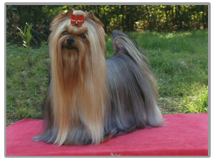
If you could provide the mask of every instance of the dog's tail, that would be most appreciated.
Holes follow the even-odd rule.
[[[111,108],[112,115],[114,114],[116,118],[110,117],[114,122],[110,122],[119,130],[127,130],[131,126],[135,125],[137,127],[154,126],[152,127],[162,126],[163,120],[162,115],[157,105],[157,100],[158,94],[155,77],[152,73],[146,57],[140,52],[136,43],[128,36],[124,33],[116,30],[113,33],[112,38],[113,48],[115,52],[114,56],[107,60],[107,71],[109,90],[110,90]],[[127,114],[127,112],[131,112],[131,114]],[[134,114],[134,117],[129,116]]]

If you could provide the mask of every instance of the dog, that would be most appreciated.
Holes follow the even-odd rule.
[[[146,57],[140,52],[136,43],[126,34],[117,30],[113,31],[112,36],[113,49],[115,53],[112,57],[106,60],[105,55],[106,46],[105,43],[105,32],[103,28],[103,23],[94,15],[93,11],[85,12],[70,8],[67,13],[60,14],[51,22],[51,33],[49,37],[49,54],[51,61],[51,77],[49,89],[44,108],[44,128],[42,134],[34,138],[35,141],[41,141],[58,145],[76,145],[99,144],[119,135],[128,133],[138,129],[149,127],[158,127],[163,125],[163,120],[162,115],[157,105],[157,99],[158,93],[156,85],[156,81],[152,73]]]

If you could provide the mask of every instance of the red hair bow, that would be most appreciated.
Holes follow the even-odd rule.
[[[81,15],[77,17],[77,16],[73,14],[72,13],[70,17],[71,19],[71,25],[73,26],[78,25],[80,28],[84,22],[84,15]]]

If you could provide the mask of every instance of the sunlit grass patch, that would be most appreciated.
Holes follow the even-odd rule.
[[[183,108],[183,112],[186,113],[203,113],[208,112],[208,86],[207,88],[204,84],[203,86],[198,85],[195,85],[191,86],[193,91],[191,96],[186,96],[183,100],[181,104],[182,104]]]

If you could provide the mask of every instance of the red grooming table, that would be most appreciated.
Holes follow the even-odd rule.
[[[165,115],[163,116],[166,120],[164,127],[155,128],[138,130],[134,132],[124,135],[119,136],[99,145],[75,146],[58,146],[51,144],[46,144],[42,142],[34,142],[31,137],[37,136],[41,132],[42,126],[42,120],[26,119],[18,122],[11,125],[6,128],[6,156],[113,156],[118,156],[116,155],[125,156],[193,156],[208,156],[208,113],[203,113],[201,114],[181,114]]]

